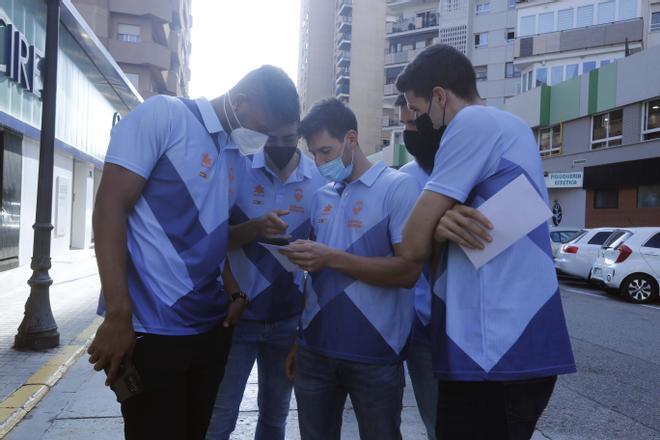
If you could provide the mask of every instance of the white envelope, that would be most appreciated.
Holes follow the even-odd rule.
[[[476,268],[478,269],[549,219],[552,215],[550,209],[531,184],[525,175],[521,175],[503,188],[480,206],[478,210],[491,221],[493,228],[489,233],[493,241],[485,244],[485,250],[473,250],[461,247]]]
[[[283,246],[275,245],[264,243],[258,243],[269,251],[283,267],[286,271],[291,272],[295,272],[303,270],[298,266],[290,261],[287,257],[278,251],[282,249],[287,249],[287,246]]]

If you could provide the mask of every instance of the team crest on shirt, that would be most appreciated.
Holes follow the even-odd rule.
[[[207,179],[205,178],[207,178],[211,168],[213,164],[213,160],[209,154],[210,153],[204,153],[202,156],[201,165],[201,169],[199,173],[200,177]]]
[[[348,219],[347,224],[348,228],[362,228],[363,224],[364,223],[360,220],[356,219]],[[362,211],[364,207],[364,202],[362,201],[356,201],[352,210],[352,211],[355,216],[359,215]]]
[[[257,184],[254,189],[253,196],[254,196],[253,200],[253,204],[258,205],[263,205],[264,201],[259,199],[265,197],[265,189],[262,185],[258,184]]]
[[[330,213],[332,211],[333,207],[331,204],[327,204],[322,208],[321,213],[321,217],[317,219],[317,224],[327,223],[327,217]]]
[[[353,212],[356,216],[357,215],[362,211],[364,206],[364,202],[362,201],[356,201],[354,206],[353,208]]]
[[[304,197],[303,190],[302,188],[296,188],[294,192],[294,198],[296,201],[296,202],[300,203],[300,202],[303,198]]]

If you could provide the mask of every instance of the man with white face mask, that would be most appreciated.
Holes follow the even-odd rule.
[[[282,70],[271,66],[264,66],[249,73],[227,93],[211,101],[204,99],[190,100],[164,96],[150,98],[125,117],[113,129],[94,212],[95,245],[103,293],[98,311],[106,315],[88,351],[96,370],[107,369],[107,383],[117,390],[126,378],[123,372],[131,372],[130,397],[120,395],[126,438],[204,439],[231,342],[232,326],[246,301],[226,273],[224,290],[219,280],[227,249],[229,212],[235,198],[237,184],[234,173],[236,152],[251,154],[262,148],[270,134],[297,117],[297,94],[294,84]]]
[[[301,440],[340,439],[344,401],[349,394],[357,417],[361,440],[400,440],[400,421],[404,380],[402,360],[411,329],[413,317],[413,286],[420,275],[421,265],[405,261],[398,255],[403,225],[414,204],[418,190],[414,178],[389,168],[382,161],[373,165],[359,148],[356,118],[352,111],[335,98],[316,103],[301,123],[301,131],[322,175],[331,181],[316,193],[310,212],[315,241],[297,240],[290,245],[285,253],[291,261],[310,273],[306,287],[306,301],[299,338],[287,361],[287,373],[293,377],[299,416]]]

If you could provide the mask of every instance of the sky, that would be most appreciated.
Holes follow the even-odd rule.
[[[190,97],[204,96],[211,99],[226,92],[230,88],[247,72],[264,64],[271,64],[283,68],[296,84],[297,78],[300,0],[192,0],[193,26],[191,36],[191,72]]]

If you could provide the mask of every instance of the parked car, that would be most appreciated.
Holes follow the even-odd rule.
[[[650,228],[628,228],[617,231],[604,244],[601,249],[597,260],[593,266],[591,273],[591,278],[609,288],[617,289],[629,301],[637,303],[647,303],[658,297],[660,281],[660,226]]]
[[[562,246],[555,259],[555,266],[560,274],[565,274],[588,280],[593,265],[598,257],[598,252],[603,244],[617,228],[595,228],[586,230],[567,243]]]
[[[579,234],[584,231],[584,229],[575,227],[550,227],[550,235],[552,250],[553,258],[556,257],[563,244],[567,243],[573,239]]]

